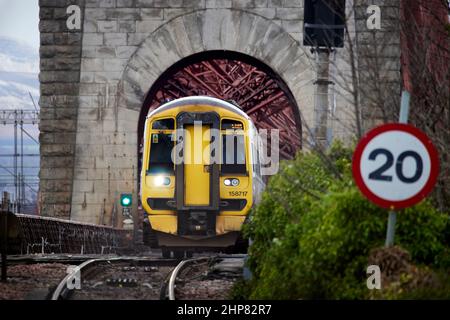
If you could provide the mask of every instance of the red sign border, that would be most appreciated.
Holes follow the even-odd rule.
[[[377,127],[371,130],[359,141],[352,158],[352,166],[353,176],[356,183],[363,195],[371,201],[381,207],[390,209],[392,210],[406,208],[415,205],[424,199],[432,190],[437,180],[439,172],[439,158],[437,150],[427,135],[417,128],[408,124],[398,123],[389,123]],[[431,162],[430,176],[422,189],[412,197],[401,201],[392,201],[381,198],[373,193],[365,184],[360,171],[360,167],[362,154],[365,148],[370,141],[377,136],[388,131],[402,131],[413,135],[423,143],[429,154]]]

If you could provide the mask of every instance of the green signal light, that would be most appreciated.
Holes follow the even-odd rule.
[[[132,195],[130,194],[123,194],[122,193],[120,202],[123,207],[130,207],[132,203]]]

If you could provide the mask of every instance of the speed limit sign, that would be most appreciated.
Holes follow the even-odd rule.
[[[381,207],[393,210],[409,207],[421,201],[432,189],[437,179],[439,168],[438,154],[430,139],[420,130],[410,125],[398,123],[393,123],[380,126],[373,129],[359,142],[354,153],[352,166],[354,179],[361,192],[370,200]]]

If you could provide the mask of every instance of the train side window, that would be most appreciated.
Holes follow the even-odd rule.
[[[243,134],[223,134],[222,137],[222,155],[221,174],[246,174],[246,162],[245,139]]]
[[[168,118],[169,119],[165,119],[155,120],[152,124],[152,129],[157,130],[174,130],[175,124],[174,119]]]
[[[156,133],[151,133],[151,139],[150,156],[147,174],[173,174],[174,170],[174,164],[171,155],[174,144],[172,140],[172,134]]]

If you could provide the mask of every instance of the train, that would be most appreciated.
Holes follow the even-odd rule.
[[[204,96],[190,96],[166,102],[148,114],[145,122],[143,142],[142,167],[140,178],[140,200],[149,222],[144,226],[144,234],[153,236],[164,257],[191,255],[194,251],[207,250],[230,250],[243,243],[241,229],[246,220],[252,207],[260,201],[265,184],[261,171],[261,158],[262,143],[252,119],[235,104],[216,98]]]

